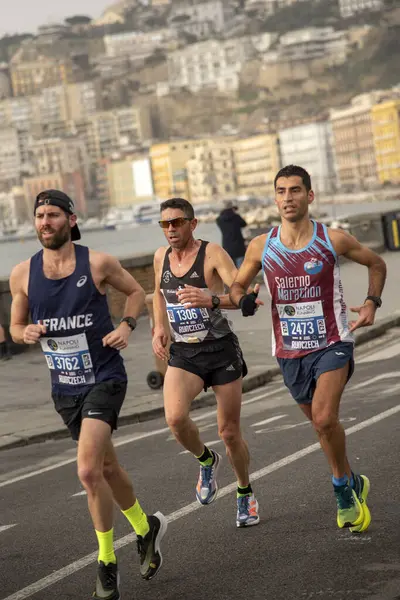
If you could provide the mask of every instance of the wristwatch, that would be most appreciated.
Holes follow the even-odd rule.
[[[374,296],[367,296],[365,300],[369,300],[373,301],[376,307],[376,308],[380,308],[382,305],[382,301],[380,297]]]
[[[219,308],[220,304],[220,298],[216,295],[212,295],[212,306],[211,310],[215,310],[215,309]]]
[[[126,322],[132,331],[136,328],[137,324],[137,322],[135,318],[127,316],[128,317],[124,317],[120,320],[120,324],[124,322]]]

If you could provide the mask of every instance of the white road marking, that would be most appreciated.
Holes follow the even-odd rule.
[[[287,416],[288,415],[285,414],[281,415],[277,415],[261,421],[252,424],[251,426],[254,427],[260,426],[283,418]]]
[[[256,434],[281,431],[293,429],[304,425],[310,425],[310,421],[308,419],[307,421],[299,422],[294,424],[280,425],[255,431]]]
[[[56,463],[52,465],[31,471],[4,481],[0,481],[0,488],[31,478],[76,462],[76,456]],[[165,433],[170,431],[168,427],[164,427],[162,428],[126,437],[114,442],[114,447],[119,447],[140,440]],[[265,393],[242,402],[243,405],[258,401],[262,399],[278,393],[282,389],[286,389],[283,387]],[[193,421],[198,421],[206,417],[212,416],[216,414],[216,409],[199,416],[192,417]]]
[[[216,439],[218,440],[207,441],[209,442],[204,442],[207,447],[209,446],[213,446],[217,444],[222,443],[222,440],[220,439]],[[179,453],[181,455],[185,454],[189,454],[190,453],[188,450],[184,450]]]
[[[368,386],[375,382],[380,380],[393,378],[400,377],[400,371],[396,371],[398,372],[393,372],[385,373],[378,375],[358,384],[354,385],[350,385],[350,390],[352,391],[360,389]]]
[[[1,600],[24,600],[64,579],[91,564],[97,560],[98,552],[96,551],[60,569]],[[250,480],[253,481],[260,479],[320,449],[319,443],[314,443],[263,468],[254,472],[250,476]],[[351,435],[400,412],[400,404],[345,430],[347,435]],[[186,516],[198,510],[202,506],[196,501],[170,514],[167,518],[170,523]],[[115,542],[115,548],[119,549],[133,542],[136,538],[135,534],[131,533],[121,538]],[[236,490],[237,485],[236,481],[220,489],[216,501]]]
[[[87,493],[84,489],[83,491],[76,493],[71,496],[72,497],[84,496],[88,494]]]
[[[8,525],[0,526],[0,533],[12,528],[16,526],[18,524],[12,524]]]
[[[388,359],[400,354],[400,343],[396,343],[382,348],[379,350],[367,355],[361,359],[357,359],[357,364],[363,363],[374,362],[383,360]]]

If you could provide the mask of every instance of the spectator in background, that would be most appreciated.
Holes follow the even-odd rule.
[[[247,226],[246,221],[237,213],[237,207],[231,201],[227,201],[224,205],[224,208],[218,217],[216,222],[222,233],[222,245],[224,249],[232,258],[237,268],[239,268],[243,261],[245,253],[245,241],[242,233],[242,229]]]
[[[11,356],[9,352],[7,344],[5,331],[2,325],[0,325],[0,360],[8,360],[12,357]]]

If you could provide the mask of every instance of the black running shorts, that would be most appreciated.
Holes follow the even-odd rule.
[[[247,367],[236,335],[232,333],[218,340],[195,344],[181,343],[173,343],[170,348],[170,353],[169,366],[179,368],[199,376],[204,382],[204,387],[205,391],[209,387],[226,384],[246,376],[247,372]]]
[[[81,393],[76,395],[69,395],[53,392],[52,397],[57,411],[70,431],[73,440],[78,441],[81,427],[82,419],[87,418],[97,419],[105,422],[109,424],[112,431],[117,429],[117,423],[119,414],[126,395],[127,381],[108,380],[88,387],[88,389]]]

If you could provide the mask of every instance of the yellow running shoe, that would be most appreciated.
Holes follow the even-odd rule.
[[[370,489],[370,482],[367,476],[361,475],[353,475],[354,479],[354,490],[362,506],[364,514],[364,519],[361,525],[350,527],[350,531],[353,533],[360,533],[367,530],[371,522],[371,514],[366,502]]]
[[[337,523],[339,528],[348,527],[354,527],[363,524],[364,516],[363,506],[360,502],[355,491],[351,487],[349,483],[339,486],[334,486],[334,491],[338,510],[337,513]]]

